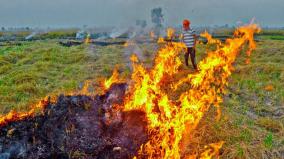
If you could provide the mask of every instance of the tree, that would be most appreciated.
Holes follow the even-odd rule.
[[[155,27],[157,27],[161,28],[162,26],[163,19],[162,8],[158,7],[160,8],[155,8],[151,10],[151,17],[152,21],[155,25]]]
[[[160,8],[155,8],[151,10],[151,19],[153,24],[154,22],[155,27],[154,25],[154,30],[155,34],[159,36],[160,35],[160,31],[163,26],[162,24],[164,19],[163,20],[162,8],[158,7]]]

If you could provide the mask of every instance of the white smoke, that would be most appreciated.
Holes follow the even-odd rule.
[[[116,38],[124,34],[128,33],[128,29],[126,28],[116,28],[112,30],[109,36],[112,38]]]
[[[127,41],[128,45],[125,47],[124,52],[124,58],[126,59],[127,63],[127,67],[131,68],[132,70],[131,65],[130,58],[132,54],[133,54],[137,55],[138,59],[143,61],[144,58],[142,49],[140,48],[136,42],[129,40]]]
[[[32,32],[31,34],[25,37],[25,40],[29,40],[33,38],[33,37],[39,33],[36,32]]]

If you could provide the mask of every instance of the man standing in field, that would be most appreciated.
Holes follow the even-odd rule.
[[[186,66],[189,66],[188,62],[189,56],[190,54],[192,64],[195,70],[197,70],[197,67],[195,57],[195,49],[197,38],[195,31],[190,28],[190,21],[186,19],[183,22],[183,27],[182,38],[182,42],[186,45],[187,49],[185,55],[185,62]]]

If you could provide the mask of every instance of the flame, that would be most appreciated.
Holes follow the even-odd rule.
[[[242,47],[248,42],[249,46],[247,53],[252,51],[256,47],[253,37],[254,33],[260,31],[259,27],[253,24],[238,28],[235,32],[235,37],[231,39],[227,39],[225,43],[221,43],[219,40],[213,39],[211,35],[206,32],[201,36],[207,37],[209,42],[218,45],[217,49],[208,53],[207,57],[198,64],[199,72],[194,74],[190,74],[176,82],[172,83],[172,91],[177,90],[184,83],[188,83],[192,86],[188,90],[182,93],[177,100],[172,100],[168,93],[162,90],[169,85],[165,81],[173,78],[177,74],[182,63],[178,56],[180,52],[185,49],[185,45],[181,43],[171,43],[166,45],[158,51],[155,59],[153,68],[149,70],[139,63],[137,56],[133,55],[131,59],[133,67],[132,82],[129,87],[128,93],[124,102],[124,110],[141,110],[145,112],[147,117],[148,123],[149,140],[146,144],[142,145],[139,155],[151,158],[181,158],[181,145],[183,136],[194,131],[201,119],[211,106],[217,107],[217,117],[220,117],[220,111],[219,107],[222,102],[222,96],[225,92],[225,89],[228,84],[228,78],[232,73],[233,67],[233,63]],[[215,144],[210,144],[211,149],[206,150],[198,156],[201,158],[210,158],[218,156],[218,150],[223,146],[223,140]]]
[[[168,28],[167,31],[167,37],[168,39],[172,39],[173,38],[175,34],[175,30],[172,28]]]
[[[57,100],[58,96],[53,94],[52,94],[45,97],[37,103],[36,104],[32,104],[29,111],[23,112],[16,112],[15,110],[11,110],[8,114],[2,115],[0,113],[0,127],[5,125],[11,122],[16,121],[24,120],[24,119],[32,117],[38,112],[42,111],[49,103],[55,103]],[[92,81],[90,80],[86,80],[84,83],[83,88],[78,92],[70,91],[72,92],[65,92],[64,95],[69,96],[77,95],[81,94],[88,95],[94,95],[88,91],[89,88],[92,83]],[[116,82],[118,82],[117,80]]]
[[[151,39],[155,39],[155,35],[154,31],[150,31],[150,37]]]
[[[128,47],[129,46],[129,42],[125,42],[124,45],[124,47]]]
[[[159,37],[157,43],[162,44],[160,43],[165,43],[165,41],[163,37]]]
[[[266,85],[264,88],[264,90],[269,91],[273,91],[274,89],[273,85],[269,84],[270,85]]]
[[[91,38],[90,40],[91,35],[89,34],[88,34],[84,42],[86,44],[92,43],[91,42]]]
[[[205,32],[200,34],[200,36],[205,37],[207,40],[209,45],[210,44],[214,44],[221,45],[221,41],[217,39],[215,39],[211,36],[213,35],[210,35],[206,30]]]
[[[124,47],[127,47],[135,45],[135,42],[130,40],[128,40],[124,43]]]
[[[0,127],[1,127],[11,122],[16,121],[24,120],[24,119],[32,117],[38,112],[42,111],[49,103],[55,103],[57,100],[58,96],[53,94],[45,97],[36,104],[32,105],[31,106],[29,111],[25,112],[17,112],[14,110],[10,111],[8,114],[2,115],[0,113]],[[89,95],[95,95],[91,93],[93,92],[89,92],[90,84],[91,86],[92,82],[91,80],[86,80],[84,83],[83,87],[80,91],[76,92],[78,91],[65,92],[64,95],[67,96],[82,95],[80,94]],[[111,85],[110,80],[105,80],[107,81],[106,83]],[[118,82],[118,80],[114,80],[113,82]],[[118,74],[119,73],[115,73],[113,74]],[[113,75],[115,76],[117,75]],[[112,77],[114,78],[116,77]]]
[[[8,113],[9,114],[4,115],[0,115],[0,127],[7,124],[8,123],[13,121],[17,121],[21,120],[34,116],[37,110],[42,110],[48,103],[49,102],[53,102],[56,100],[52,97],[48,96],[36,104],[32,106],[30,110],[27,112],[17,112],[13,110]]]
[[[221,148],[224,143],[222,140],[221,142],[215,143],[209,145],[210,147],[211,148],[207,148],[201,155],[200,158],[206,159],[210,159],[214,157],[214,156],[218,156],[220,148]]]
[[[93,95],[92,92],[89,91],[89,89],[93,82],[92,80],[88,80],[84,81],[83,85],[80,91],[78,92],[71,92],[67,94],[69,95],[84,94],[85,95]]]
[[[122,82],[122,78],[121,80],[119,77],[118,67],[114,67],[116,68],[114,69],[112,75],[109,79],[105,79],[103,83],[103,90],[108,90],[111,86],[113,83],[117,83]]]
[[[216,44],[218,46],[216,50],[208,52],[206,57],[198,64],[199,71],[193,74],[190,74],[176,82],[171,80],[170,86],[167,80],[172,79],[179,73],[179,69],[182,63],[178,55],[187,47],[182,43],[174,42],[167,44],[157,52],[153,66],[150,70],[145,68],[139,61],[138,57],[132,54],[131,59],[133,67],[133,72],[131,76],[132,81],[129,86],[123,105],[125,111],[134,110],[143,110],[146,114],[148,125],[149,141],[145,144],[141,146],[138,156],[145,156],[148,158],[155,158],[176,159],[181,158],[182,149],[181,151],[182,140],[184,136],[189,134],[196,129],[205,112],[212,106],[219,108],[222,101],[222,97],[228,84],[228,79],[232,73],[233,69],[233,64],[240,50],[248,41],[248,48],[247,52],[248,57],[256,47],[253,37],[254,33],[260,31],[259,27],[255,24],[251,24],[237,29],[234,34],[234,38],[228,39],[223,43],[213,38],[206,32],[201,35],[207,38],[209,42]],[[8,114],[0,117],[0,126],[5,124],[10,121],[14,121],[21,120],[34,115],[36,110],[43,107],[48,100],[42,100],[39,104],[35,105],[29,112],[16,112],[12,111]],[[217,157],[218,153],[224,142],[222,141],[208,145],[202,153],[190,156],[187,158],[202,158],[207,159]],[[120,82],[118,70],[114,68],[113,75],[107,80],[105,80],[103,85],[105,89],[109,89],[112,84]],[[170,98],[169,90],[164,91],[168,86],[171,92],[178,90],[184,83],[189,83],[191,87],[187,90],[181,93],[177,99]],[[163,37],[158,40],[164,42]],[[220,109],[218,109],[218,116],[220,116]]]

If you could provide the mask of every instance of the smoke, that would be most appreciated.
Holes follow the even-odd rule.
[[[29,40],[33,38],[33,37],[39,33],[36,32],[32,32],[31,34],[25,37],[25,40]]]
[[[29,40],[33,39],[36,35],[48,33],[50,31],[47,29],[37,29],[33,30],[33,32],[27,36],[26,35],[25,40]]]
[[[129,67],[131,69],[130,57],[132,54],[136,54],[137,56],[140,60],[144,60],[143,51],[139,46],[137,42],[142,40],[145,33],[146,28],[138,27],[132,27],[128,32],[128,39],[126,43],[126,45],[124,51],[124,56],[127,62],[127,67]]]
[[[115,30],[114,28],[110,34],[111,39],[112,38],[116,38],[122,36],[123,34],[127,34],[128,33],[128,29],[126,28],[115,28]]]
[[[83,30],[79,30],[76,34],[76,39],[81,40],[85,39],[87,36],[87,32],[86,32]]]

